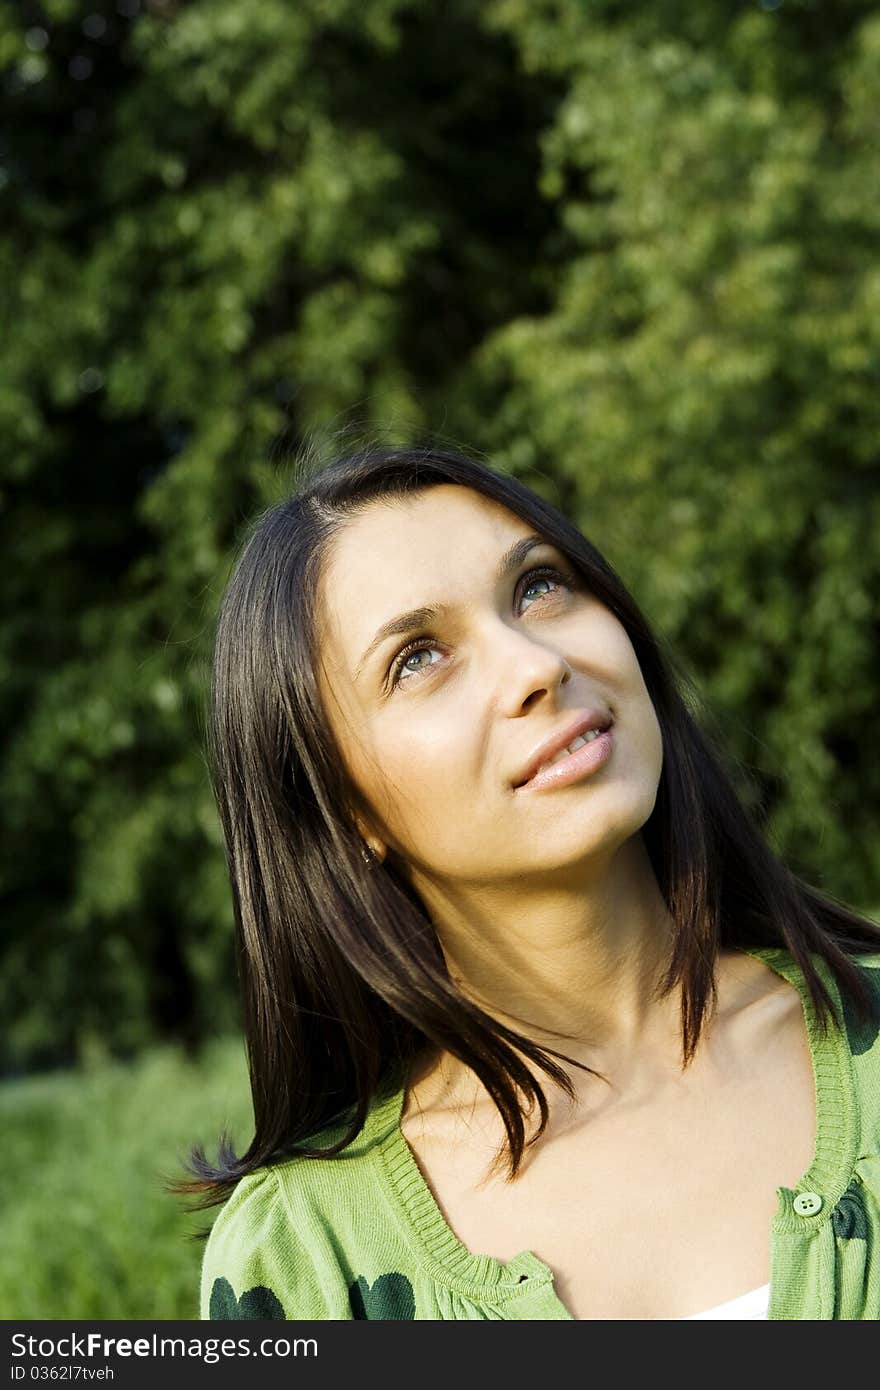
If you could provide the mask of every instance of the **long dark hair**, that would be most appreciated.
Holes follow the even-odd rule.
[[[233,896],[255,1132],[248,1150],[238,1159],[225,1133],[215,1168],[199,1145],[186,1166],[195,1177],[170,1184],[173,1191],[198,1196],[198,1209],[223,1201],[245,1174],[293,1155],[330,1158],[355,1139],[380,1088],[428,1050],[447,1049],[474,1071],[493,1099],[505,1124],[508,1176],[515,1179],[526,1147],[543,1134],[549,1114],[544,1091],[519,1054],[529,1058],[573,1098],[572,1082],[551,1056],[582,1065],[507,1028],[462,996],[450,978],[434,926],[391,851],[381,865],[367,866],[355,821],[356,799],[331,736],[318,690],[319,581],[329,544],[350,518],[371,503],[443,484],[463,485],[505,506],[558,548],[629,635],[662,730],[663,765],[654,809],[641,833],[675,930],[662,989],[681,984],[682,1059],[691,1060],[715,991],[715,962],[720,947],[786,947],[802,970],[821,1023],[836,1017],[833,999],[812,957],[820,957],[859,1011],[869,1014],[873,1003],[851,955],[880,948],[879,927],[794,875],[774,854],[735,790],[733,771],[716,737],[698,722],[693,684],[647,623],[611,566],[568,518],[520,481],[448,448],[367,448],[315,469],[302,459],[294,495],[260,515],[252,525],[224,596],[217,624],[212,686],[209,755]],[[330,1146],[309,1145],[326,1127],[342,1122],[343,1134]],[[527,1141],[523,1122],[537,1101],[542,1119]]]

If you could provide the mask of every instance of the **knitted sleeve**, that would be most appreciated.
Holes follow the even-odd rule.
[[[200,1295],[200,1320],[280,1320],[319,1319],[340,1315],[331,1309],[336,1291],[322,1287],[305,1244],[294,1227],[273,1170],[264,1168],[241,1180],[214,1222],[203,1253]]]

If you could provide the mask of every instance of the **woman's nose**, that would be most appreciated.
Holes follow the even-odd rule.
[[[499,705],[505,713],[515,717],[529,701],[539,694],[556,692],[571,678],[572,670],[563,652],[549,641],[541,641],[524,632],[502,625],[504,638],[495,633],[489,645],[493,653],[494,677],[498,692]]]

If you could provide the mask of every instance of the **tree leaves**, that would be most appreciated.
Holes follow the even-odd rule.
[[[0,150],[0,429],[2,714],[6,733],[0,784],[11,827],[1,865],[8,955],[2,1002],[10,1019],[7,1065],[76,1053],[79,1038],[101,1027],[112,1045],[209,1027],[216,999],[232,1000],[231,911],[201,747],[213,616],[238,533],[251,513],[284,490],[287,446],[358,421],[377,438],[434,432],[485,452],[564,505],[611,559],[689,667],[755,782],[775,845],[803,872],[854,903],[877,903],[879,771],[873,748],[877,661],[880,274],[876,267],[880,24],[869,5],[746,7],[497,0],[481,7],[410,0],[116,5],[94,1],[91,30],[76,5],[6,7],[0,16],[3,146]],[[157,969],[183,972],[173,993],[187,1017],[158,1004]],[[174,921],[179,960],[163,946]]]

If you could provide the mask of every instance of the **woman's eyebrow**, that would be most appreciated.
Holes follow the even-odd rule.
[[[395,616],[380,626],[363,654],[355,671],[354,680],[358,679],[364,667],[379,646],[390,637],[406,635],[415,630],[429,625],[449,613],[449,604],[436,604],[417,608]],[[498,583],[519,567],[529,552],[537,546],[549,544],[546,538],[536,533],[531,533],[513,543],[500,559],[496,572]]]

